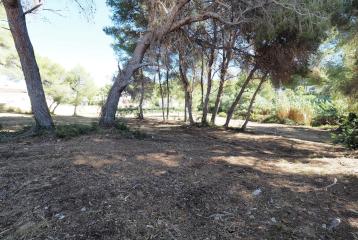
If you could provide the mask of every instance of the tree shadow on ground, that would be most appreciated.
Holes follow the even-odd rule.
[[[292,157],[280,153],[290,149],[284,142],[266,139],[261,142],[246,135],[239,142],[230,135],[224,137],[216,132],[172,126],[155,129],[157,123],[149,124],[144,122],[143,130],[148,129],[148,136],[145,140],[129,139],[115,133],[93,134],[64,141],[50,140],[21,141],[0,145],[0,238],[9,239],[214,239],[354,239],[358,231],[357,222],[358,176],[340,172],[336,169],[330,174],[319,174],[315,172],[303,174],[277,165],[282,159],[293,164],[301,164],[304,159],[307,168],[312,164],[310,156],[316,150],[294,147]],[[338,217],[343,221],[334,231],[327,230],[332,219]],[[330,156],[333,165],[335,153],[327,152],[326,158]],[[338,183],[326,189],[324,188],[333,182],[334,178],[338,179]],[[331,167],[327,162],[323,162],[322,169]],[[254,197],[253,192],[259,189],[261,193]]]

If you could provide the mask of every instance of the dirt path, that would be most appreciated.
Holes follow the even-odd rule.
[[[307,128],[292,128],[268,125],[251,126],[249,133],[239,133],[214,129],[189,128],[176,123],[164,124],[154,121],[137,122],[131,119],[128,124],[147,134],[144,140],[126,138],[113,131],[100,133],[64,140],[38,138],[0,144],[0,239],[209,239],[358,239],[358,162],[356,154],[326,143],[329,132]],[[334,218],[341,218],[339,226],[331,231],[327,229]],[[10,128],[9,122],[17,123],[16,116],[11,120],[0,117],[0,123]],[[325,187],[333,183],[336,177],[337,183],[326,189]]]

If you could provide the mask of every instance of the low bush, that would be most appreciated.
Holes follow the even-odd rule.
[[[116,121],[116,123],[114,127],[119,131],[121,135],[126,137],[128,138],[132,138],[139,139],[141,140],[146,138],[147,136],[145,133],[141,132],[138,130],[131,130],[125,123],[120,121]]]
[[[94,132],[98,129],[98,125],[95,123],[91,124],[93,125],[77,124],[71,124],[61,125],[57,125],[55,131],[55,135],[59,138],[70,138],[85,134],[90,134],[88,133]]]
[[[124,131],[130,131],[129,127],[123,122],[119,121],[116,121],[115,125],[114,126],[117,130]]]
[[[224,112],[219,112],[218,115],[220,117],[226,118],[227,116],[228,115]]]
[[[313,119],[312,126],[332,125],[338,125],[340,117],[338,116],[340,115],[338,110],[331,101],[323,101],[322,102],[318,102],[316,105],[316,113],[314,118]]]
[[[346,117],[341,119],[339,127],[333,135],[333,138],[336,143],[341,143],[348,147],[349,148],[353,149],[357,149],[358,147],[358,118],[356,114],[355,113],[351,113]]]

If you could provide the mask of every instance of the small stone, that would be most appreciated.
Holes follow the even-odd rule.
[[[273,216],[271,219],[272,224],[273,223],[277,223],[277,221]]]
[[[82,207],[81,210],[81,212],[85,212],[86,211],[86,207]]]
[[[340,225],[341,221],[341,219],[339,218],[334,218],[331,222],[329,227],[328,228],[329,231],[331,231],[338,227]]]
[[[326,224],[322,224],[322,228],[325,229],[327,228]]]
[[[59,219],[60,220],[64,219],[65,217],[66,216],[62,213],[57,213],[56,215],[55,213],[55,217]]]
[[[249,216],[250,219],[254,219],[255,217],[252,215]]]
[[[254,191],[252,193],[253,196],[259,196],[262,192],[263,191],[259,188]]]

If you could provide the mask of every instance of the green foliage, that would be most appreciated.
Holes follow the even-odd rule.
[[[129,132],[130,130],[128,126],[124,123],[120,121],[116,121],[115,126],[114,126],[117,130]]]
[[[328,100],[318,100],[315,105],[316,107],[316,111],[315,116],[312,123],[312,126],[331,125],[337,125],[339,121],[339,112],[333,102]]]
[[[71,138],[86,134],[88,134],[97,131],[98,127],[99,126],[95,123],[91,124],[93,125],[77,124],[76,124],[56,125],[55,133],[58,138]]]
[[[115,126],[114,126],[120,133],[122,135],[128,138],[133,138],[141,140],[145,139],[147,136],[146,134],[138,130],[131,130],[124,122],[120,121],[116,121]]]
[[[348,147],[353,149],[357,149],[358,147],[358,118],[356,114],[355,113],[351,113],[346,117],[341,119],[340,125],[335,134],[333,134],[333,139],[334,139],[336,143],[341,143]]]
[[[107,4],[112,10],[112,19],[115,25],[115,26],[108,27],[104,28],[105,33],[112,36],[115,40],[115,43],[113,45],[114,50],[120,55],[130,54],[133,52],[140,34],[144,32],[147,25],[147,12],[143,5],[144,1],[120,0],[107,0]]]
[[[72,94],[71,89],[69,85],[65,80],[67,73],[63,67],[47,58],[38,57],[38,63],[43,84],[46,95],[52,98],[53,102],[59,104],[66,103],[70,102],[71,94]]]
[[[22,73],[20,63],[16,49],[13,40],[12,36],[9,30],[7,30],[9,27],[6,21],[1,21],[6,19],[5,8],[0,4],[0,70],[0,74],[3,74],[11,79],[18,79],[22,77]]]
[[[69,102],[75,106],[77,106],[81,104],[81,103],[85,101],[89,103],[93,102],[95,97],[97,93],[97,89],[95,84],[89,73],[82,67],[81,66],[77,66],[69,72],[66,76],[65,81],[69,86],[71,89],[71,96],[69,100]]]
[[[228,115],[224,112],[219,112],[218,115],[220,117],[226,118],[227,116]]]

